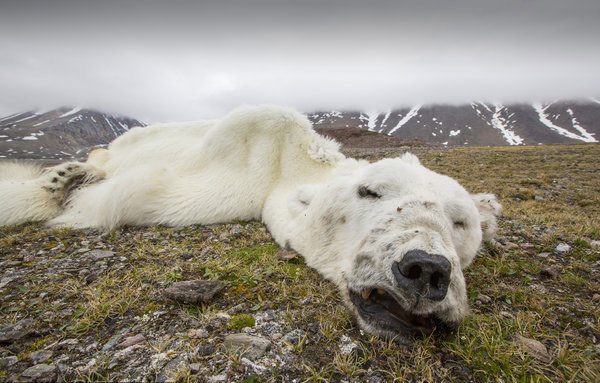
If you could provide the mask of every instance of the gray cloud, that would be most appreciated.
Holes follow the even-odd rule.
[[[194,119],[218,116],[239,104],[269,102],[296,106],[306,111],[322,108],[357,108],[376,110],[420,102],[464,103],[475,99],[509,101],[597,96],[600,88],[600,51],[598,47],[600,2],[592,1],[439,1],[400,2],[396,1],[220,1],[216,2],[78,1],[20,1],[0,3],[0,115],[37,107],[48,108],[66,104],[96,107],[150,121]]]

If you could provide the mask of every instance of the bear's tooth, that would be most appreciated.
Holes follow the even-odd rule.
[[[368,299],[370,294],[372,290],[364,290],[361,294],[362,298],[366,300],[367,299]]]

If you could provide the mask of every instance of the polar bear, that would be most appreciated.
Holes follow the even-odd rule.
[[[221,223],[236,220],[262,220],[279,245],[296,250],[308,264],[337,285],[345,303],[365,332],[387,336],[409,337],[456,325],[469,313],[463,269],[471,263],[482,241],[493,235],[500,206],[492,194],[471,195],[454,180],[426,169],[412,153],[372,163],[343,157],[336,142],[316,134],[306,117],[292,109],[275,106],[245,107],[236,109],[220,120],[166,124],[134,128],[113,141],[108,148],[92,151],[86,163],[70,162],[44,169],[30,165],[10,163],[0,166],[0,194],[5,208],[0,212],[0,225],[42,220],[53,226],[108,229],[123,225],[184,225]]]

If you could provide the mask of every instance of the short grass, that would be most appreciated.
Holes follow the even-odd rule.
[[[591,247],[591,241],[600,239],[600,145],[564,145],[560,146],[469,148],[423,151],[418,155],[426,166],[457,179],[472,192],[494,192],[505,206],[499,224],[499,243],[486,245],[466,274],[473,315],[453,334],[419,340],[409,347],[361,333],[341,303],[334,287],[305,265],[301,258],[284,260],[274,256],[279,249],[261,223],[245,223],[245,235],[225,241],[219,240],[227,225],[175,229],[162,227],[120,229],[93,241],[87,247],[112,249],[125,259],[108,263],[91,283],[80,270],[98,267],[80,262],[74,253],[91,234],[73,230],[47,230],[36,224],[0,229],[0,254],[4,266],[24,270],[22,277],[0,299],[0,326],[30,316],[47,328],[39,337],[3,351],[5,355],[13,353],[23,360],[31,352],[57,341],[73,338],[103,344],[115,330],[145,318],[147,326],[187,323],[208,323],[220,313],[242,303],[244,307],[229,320],[228,334],[254,324],[253,314],[269,309],[284,311],[285,331],[300,328],[308,333],[292,350],[300,359],[292,377],[275,369],[263,377],[236,375],[235,379],[250,381],[318,381],[364,380],[375,375],[386,381],[600,382],[600,298],[600,257],[599,250]],[[157,298],[162,288],[176,281],[200,278],[221,280],[226,287],[213,303],[205,305],[177,305]],[[517,335],[541,341],[548,349],[549,359],[535,357],[514,341]],[[109,367],[100,363],[97,369],[77,378],[84,380],[110,380]],[[343,355],[339,342],[347,335],[359,346],[359,351]],[[150,343],[157,353],[169,349],[173,339],[151,339]],[[179,336],[191,349],[205,341]],[[210,330],[210,337],[223,340],[223,328]],[[560,242],[573,247],[565,254],[554,250]],[[550,266],[559,271],[554,277],[546,277],[542,270]],[[179,377],[193,381],[199,377],[188,371]],[[22,252],[37,254],[41,249],[45,252],[29,260]],[[490,298],[485,304],[476,298],[482,294]],[[166,313],[153,323],[152,317],[157,312]]]

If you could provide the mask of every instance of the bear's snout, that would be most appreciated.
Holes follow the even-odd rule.
[[[451,263],[443,256],[436,254],[430,254],[421,250],[410,250],[404,256],[400,262],[394,262],[392,265],[392,272],[396,281],[397,285],[407,293],[414,296],[419,299],[427,299],[433,301],[440,301],[444,299],[447,293],[452,269]]]

